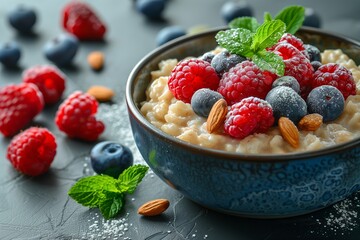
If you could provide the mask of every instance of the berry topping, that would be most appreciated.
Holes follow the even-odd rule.
[[[47,172],[56,154],[56,150],[57,146],[54,135],[48,130],[44,128],[32,127],[15,136],[10,143],[7,149],[7,157],[8,159],[14,167],[16,169],[24,174],[31,176],[37,176]]]
[[[210,64],[213,58],[214,58],[215,54],[211,52],[208,52],[204,53],[201,57],[200,55],[199,59],[209,62]]]
[[[267,94],[270,90],[276,75],[268,71],[263,71],[256,65],[252,62],[247,60],[238,64],[234,67],[224,74],[220,81],[219,85],[218,92],[222,94],[229,105],[235,104],[243,99],[251,96],[260,98],[264,99]]]
[[[30,68],[24,71],[22,76],[23,82],[28,83],[32,83],[37,85],[43,96],[46,105],[50,105],[55,103],[59,101],[65,89],[65,81],[66,77],[59,69],[53,66],[49,65],[39,65]]]
[[[235,54],[231,54],[227,51],[223,51],[214,56],[214,57],[211,62],[212,67],[213,67],[220,77],[231,68],[238,64],[238,63],[242,62],[246,60],[246,58],[240,56]]]
[[[232,20],[239,17],[249,16],[253,16],[253,11],[249,4],[248,5],[247,1],[242,0],[240,1],[228,1],[224,3],[221,9],[221,15],[226,22],[228,23]]]
[[[76,54],[79,47],[79,43],[78,39],[74,36],[69,34],[62,34],[47,43],[46,43],[43,50],[46,58],[50,61],[57,65],[62,66],[70,65]]]
[[[314,72],[318,70],[318,68],[322,66],[322,63],[318,61],[312,61],[311,64],[314,70]]]
[[[156,39],[158,47],[159,46],[165,44],[165,43],[177,38],[185,35],[186,34],[186,30],[179,26],[169,26],[160,30],[158,34]]]
[[[97,144],[91,149],[90,158],[92,167],[94,171],[98,174],[103,174],[111,176],[117,179],[124,170],[133,165],[133,154],[129,148],[119,143],[110,141],[105,141]]]
[[[0,62],[6,67],[16,67],[21,56],[21,52],[20,48],[18,44],[14,42],[8,42],[10,43],[1,44],[0,47]]]
[[[187,60],[180,61],[172,71],[168,81],[168,85],[170,90],[174,95],[176,99],[184,101],[186,103],[190,103],[192,96],[196,90],[203,88],[208,88],[212,90],[216,90],[218,86],[219,82],[219,78],[216,72],[212,66],[207,62],[200,59],[185,59]]]
[[[28,83],[22,83],[17,85],[10,85],[0,88],[0,132],[5,136],[13,136],[27,125],[37,114],[41,112],[44,106],[44,102],[43,97],[39,89],[34,84]]]
[[[304,46],[310,61],[311,62],[316,61],[321,62],[321,55],[320,50],[316,47],[312,45],[308,44],[305,44]]]
[[[356,95],[356,85],[353,77],[351,72],[344,67],[338,64],[334,63],[323,64],[314,74],[314,77],[312,83],[312,87],[315,88],[319,86],[326,85],[330,85],[335,87],[343,94],[345,101],[349,95]]]
[[[274,117],[276,122],[278,121],[280,117],[285,117],[289,118],[292,122],[296,123],[300,121],[301,118],[307,114],[307,107],[306,103],[302,97],[291,88],[286,86],[280,86],[272,89],[268,94],[265,99],[271,106],[273,110]]]
[[[193,95],[191,99],[191,105],[194,112],[198,115],[202,117],[208,117],[212,107],[218,100],[223,98],[223,96],[219,93],[215,91],[211,90],[207,88],[203,88],[198,90],[193,94]]]
[[[137,11],[141,13],[145,16],[150,19],[161,19],[162,15],[163,10],[164,12],[165,6],[165,0],[136,0],[136,7]]]
[[[334,120],[340,116],[344,109],[345,100],[341,92],[336,88],[332,86],[328,85],[324,85],[315,88],[310,92],[307,98],[308,109],[310,113],[317,113],[323,116],[323,121],[328,122]]]
[[[226,117],[224,128],[225,132],[231,136],[240,139],[242,139],[251,134],[256,133],[261,133],[265,132],[273,125],[274,121],[273,112],[271,107],[269,103],[264,100],[254,97],[248,97],[233,105],[231,107]]]
[[[295,92],[299,94],[300,92],[300,86],[298,82],[294,77],[290,76],[283,76],[277,79],[273,82],[272,87],[273,88],[280,86],[286,86],[292,88]]]
[[[106,31],[106,27],[104,23],[100,19],[90,6],[84,2],[76,1],[71,1],[64,7],[62,15],[62,23],[65,30],[74,35],[80,40],[102,40],[104,36]]]
[[[301,39],[289,33],[285,33],[280,39],[277,44],[276,44],[267,50],[273,51],[278,45],[286,43],[291,45],[301,52],[301,53],[305,53],[306,56],[306,50],[304,45]]]
[[[55,122],[59,129],[65,133],[71,138],[75,138],[80,139],[87,141],[93,141],[97,140],[100,134],[104,131],[105,127],[103,123],[95,118],[98,106],[98,102],[89,94],[77,91],[72,94],[60,105],[55,118]]]
[[[37,18],[36,12],[31,8],[27,7],[23,5],[19,5],[8,13],[8,20],[11,26],[18,31],[18,32],[28,34],[26,33],[31,33],[36,22]]]

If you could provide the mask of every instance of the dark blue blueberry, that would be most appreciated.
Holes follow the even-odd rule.
[[[304,44],[305,49],[307,52],[308,53],[310,62],[315,61],[321,62],[321,55],[320,50],[316,47],[312,45],[308,44]]]
[[[203,54],[200,58],[201,59],[210,63],[211,63],[212,59],[214,58],[215,54],[211,52],[207,52]]]
[[[129,148],[119,143],[110,141],[105,141],[97,144],[92,148],[90,155],[91,164],[94,171],[98,174],[103,174],[111,176],[117,178],[124,170],[133,165],[133,154]]]
[[[191,105],[194,112],[198,115],[202,117],[208,117],[212,107],[219,99],[223,98],[223,96],[219,93],[215,91],[211,90],[207,88],[203,88],[198,90],[193,94],[193,95],[191,99]]]
[[[243,57],[235,54],[231,54],[227,51],[224,51],[219,53],[214,56],[211,62],[211,65],[215,70],[219,76],[220,77],[231,68],[238,64],[239,63],[246,60],[247,59]]]
[[[318,61],[312,61],[311,64],[314,70],[314,72],[320,67],[322,66],[322,63]]]
[[[169,26],[160,30],[157,35],[156,41],[158,46],[159,46],[167,42],[177,38],[185,35],[186,34],[186,30],[179,26]]]
[[[300,92],[300,86],[298,82],[294,77],[290,76],[284,76],[277,79],[273,82],[272,87],[273,88],[280,86],[286,86],[292,88],[295,92],[299,94]]]
[[[253,11],[249,4],[245,1],[229,1],[225,3],[224,3],[221,9],[221,15],[226,22],[228,23],[232,20],[239,17],[250,16],[250,17],[253,16]]]
[[[303,24],[305,26],[313,27],[318,28],[322,27],[321,26],[321,19],[317,12],[314,9],[310,8],[306,8],[305,11],[305,18]]]
[[[21,52],[20,48],[18,44],[14,42],[10,42],[5,44],[0,45],[0,61],[4,66],[9,67],[13,67],[17,66],[17,64],[21,56]]]
[[[162,17],[162,12],[164,11],[165,7],[165,0],[137,0],[136,3],[136,7],[137,11],[143,14],[147,17],[151,19],[161,19]]]
[[[324,85],[315,88],[310,92],[307,98],[307,102],[309,113],[317,113],[323,116],[323,121],[328,122],[336,119],[340,116],[344,109],[345,101],[343,96],[341,92],[336,88],[332,86],[328,85]]]
[[[43,50],[46,58],[55,64],[60,66],[69,65],[70,65],[72,61],[76,54],[79,47],[79,43],[78,39],[74,36],[69,34],[62,34],[60,35],[54,39],[46,43]]]
[[[21,33],[28,33],[32,32],[32,31],[37,19],[36,12],[32,9],[22,5],[20,5],[8,13],[8,20],[11,26],[15,29]]]
[[[285,86],[279,86],[272,89],[267,95],[265,99],[272,107],[274,117],[277,123],[280,117],[287,117],[291,120],[296,124],[301,120],[301,118],[307,114],[307,107],[306,102],[302,99],[300,95],[295,92],[292,88]]]

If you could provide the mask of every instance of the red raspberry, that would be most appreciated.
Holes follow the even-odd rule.
[[[0,131],[4,136],[8,137],[14,135],[27,125],[37,114],[41,112],[44,106],[44,102],[43,97],[41,93],[38,88],[34,84],[30,83],[22,83],[17,85],[10,85],[0,88]]]
[[[329,63],[321,66],[317,70],[314,74],[314,77],[312,81],[312,88],[324,85],[330,85],[335,87],[343,94],[345,101],[349,95],[356,95],[356,85],[352,73],[347,69],[345,67],[335,63]]]
[[[30,83],[34,83],[39,89],[42,92],[44,99],[46,105],[50,105],[58,102],[62,95],[65,89],[65,75],[57,68],[53,66],[47,65],[40,66],[35,66],[28,69],[24,71],[22,76],[23,82]]]
[[[88,94],[77,91],[72,94],[60,105],[55,118],[55,122],[59,129],[67,134],[71,138],[76,138],[81,139],[87,141],[93,141],[97,140],[100,134],[104,131],[105,127],[101,121],[97,121],[95,117],[96,111],[97,113],[98,103],[95,98]]]
[[[272,84],[276,77],[275,74],[268,71],[263,71],[256,65],[252,62],[247,60],[238,64],[234,67],[224,74],[220,81],[219,85],[218,92],[223,95],[229,105],[235,104],[243,99],[251,96],[260,98],[264,99],[271,88]]]
[[[90,6],[84,2],[78,1],[71,1],[64,7],[62,15],[62,22],[64,29],[76,36],[80,40],[102,40],[104,36],[106,31],[106,27],[105,25]]]
[[[293,46],[289,44],[285,43],[281,43],[274,48],[273,52],[283,58],[285,65],[285,73],[284,75],[288,76],[292,76],[297,79],[300,85],[301,95],[305,99],[311,89],[311,83],[313,76],[314,71],[309,59]]]
[[[240,139],[244,138],[251,134],[258,133],[264,133],[273,125],[274,121],[273,113],[271,105],[266,101],[256,97],[249,97],[243,99],[239,102],[232,105],[226,117],[224,128],[225,132],[231,136]]]
[[[171,92],[172,92],[176,99],[184,101],[186,103],[190,103],[192,95],[194,94],[196,90],[203,88],[208,88],[212,90],[216,90],[218,86],[219,82],[219,78],[215,70],[210,63],[200,59],[189,59],[179,62],[177,65],[172,71],[168,81],[168,86]]]
[[[27,175],[33,176],[37,176],[46,172],[47,172],[56,154],[56,150],[57,146],[54,135],[48,130],[44,128],[32,127],[15,136],[10,143],[7,149],[7,157],[15,169]]]
[[[283,43],[287,43],[293,46],[301,52],[307,56],[307,53],[303,43],[301,39],[289,33],[285,33],[279,40],[277,44],[276,44],[267,50],[273,51],[278,45]]]

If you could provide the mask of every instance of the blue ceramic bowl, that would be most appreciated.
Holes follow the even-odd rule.
[[[273,218],[294,216],[308,213],[326,207],[347,197],[360,189],[360,139],[317,151],[280,155],[248,155],[215,150],[193,145],[178,139],[163,132],[148,122],[139,110],[139,103],[145,100],[145,90],[150,80],[150,72],[157,69],[159,61],[170,58],[176,58],[181,59],[188,56],[200,56],[205,52],[215,48],[216,44],[214,37],[220,29],[215,29],[204,33],[180,38],[166,44],[147,55],[138,63],[129,76],[126,91],[126,98],[131,126],[136,144],[146,162],[159,177],[170,186],[179,191],[188,198],[208,208],[231,214],[257,218]],[[297,34],[306,43],[314,44],[322,50],[328,48],[340,48],[359,64],[360,60],[360,43],[337,35],[310,28],[302,28]]]

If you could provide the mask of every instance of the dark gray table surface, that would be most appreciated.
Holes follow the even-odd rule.
[[[97,210],[90,210],[77,204],[67,196],[68,189],[82,176],[92,173],[88,163],[88,154],[94,144],[69,139],[59,132],[52,121],[58,105],[47,108],[35,118],[33,125],[46,126],[57,136],[58,152],[49,172],[41,177],[31,178],[17,173],[6,159],[6,148],[11,139],[0,136],[0,239],[145,239],[152,240],[163,239],[167,240],[180,239],[264,239],[268,240],[287,239],[360,239],[360,211],[359,194],[320,211],[304,216],[284,219],[270,220],[250,219],[225,215],[204,208],[186,199],[180,194],[163,183],[157,176],[150,172],[145,178],[134,195],[127,196],[125,208],[118,218],[105,222]],[[169,0],[164,15],[164,21],[150,22],[134,10],[133,0],[90,0],[91,4],[108,25],[108,33],[104,42],[98,43],[90,42],[82,43],[73,67],[62,69],[68,77],[64,98],[76,90],[86,91],[91,85],[98,84],[113,88],[116,93],[113,104],[100,104],[98,117],[104,121],[107,128],[100,140],[115,140],[127,145],[133,150],[136,163],[144,163],[134,144],[128,121],[124,97],[126,80],[131,70],[140,59],[156,47],[155,37],[158,31],[165,26],[175,24],[188,29],[194,26],[204,25],[210,27],[226,25],[220,14],[220,8],[225,1],[193,0]],[[53,0],[0,0],[0,42],[15,40],[22,46],[23,54],[19,70],[8,70],[0,67],[0,86],[20,82],[22,70],[37,64],[50,63],[43,57],[42,48],[44,43],[61,33],[60,18],[61,9],[67,1]],[[290,4],[299,4],[316,9],[322,19],[322,28],[337,33],[360,40],[360,2],[356,0],[319,0],[315,1],[305,0],[300,2],[285,0],[249,0],[258,19],[262,20],[263,12],[277,13],[283,7]],[[35,7],[38,13],[39,21],[36,27],[36,35],[29,37],[19,36],[6,23],[6,13],[19,3]],[[142,218],[135,212],[142,203],[155,198],[168,198],[172,205],[162,216],[151,218]],[[106,55],[106,65],[102,72],[93,72],[86,63],[86,55],[93,50],[102,50]]]

